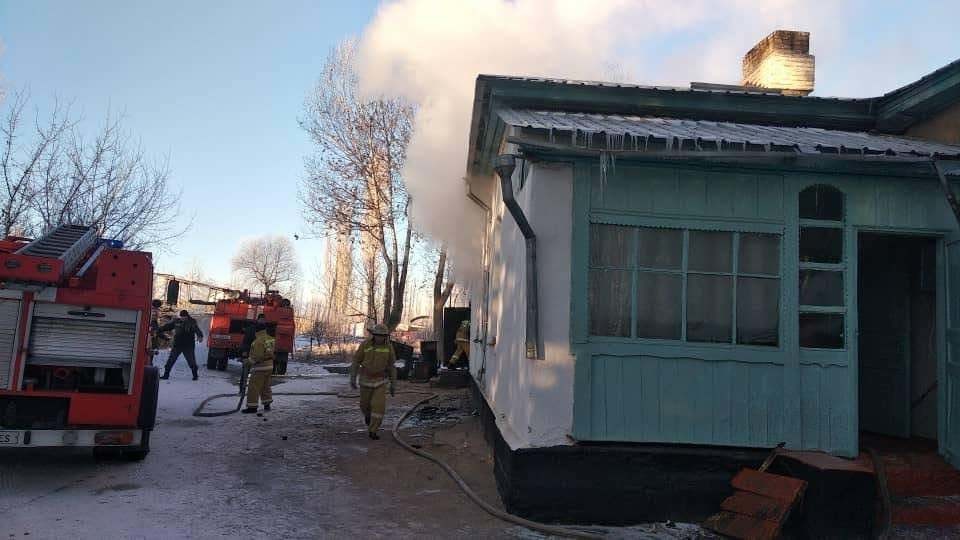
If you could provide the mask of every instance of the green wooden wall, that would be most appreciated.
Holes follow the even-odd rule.
[[[583,160],[575,163],[571,320],[572,347],[576,355],[574,437],[580,440],[651,442],[770,447],[782,441],[792,448],[819,449],[842,455],[855,455],[858,448],[856,349],[856,232],[866,230],[943,235],[956,227],[934,179],[861,176],[843,174],[639,164],[619,161],[603,175],[597,160]],[[590,223],[781,233],[780,347],[755,347],[726,344],[690,344],[630,338],[593,337],[588,335],[587,284]],[[824,183],[840,189],[845,195],[844,251],[845,259],[846,348],[842,350],[800,349],[798,335],[798,258],[799,240],[798,195],[805,187]]]

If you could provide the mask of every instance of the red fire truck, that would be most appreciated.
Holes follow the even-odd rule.
[[[237,298],[222,299],[217,301],[209,329],[207,369],[225,370],[229,359],[241,357],[244,335],[256,322],[257,317],[262,314],[268,326],[275,328],[276,354],[273,373],[285,375],[289,356],[294,347],[295,324],[293,311],[290,300],[285,298],[276,291],[268,291],[262,296],[253,296],[247,291],[242,291]]]
[[[98,239],[94,228],[67,224],[34,241],[9,236],[0,241],[0,447],[91,447],[95,453],[119,454],[138,461],[148,454],[150,434],[155,424],[158,392],[158,370],[152,366],[148,344],[153,273],[152,256],[145,252],[125,250],[119,242]]]

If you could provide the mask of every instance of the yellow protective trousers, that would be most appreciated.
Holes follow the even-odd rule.
[[[381,424],[385,413],[387,384],[382,384],[376,387],[372,387],[360,386],[360,409],[363,414],[370,433],[375,433],[379,428]]]
[[[251,372],[249,379],[247,390],[247,408],[258,408],[258,401],[266,405],[272,403],[272,396],[271,383],[272,371],[257,370]]]

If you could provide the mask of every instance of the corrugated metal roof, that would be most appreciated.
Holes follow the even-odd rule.
[[[664,85],[648,85],[628,83],[542,77],[502,75],[480,74],[478,79],[524,82],[565,86],[572,86],[606,88],[617,88],[641,90],[648,90],[661,92],[684,93],[770,96],[786,99],[793,99],[811,101],[830,101],[859,102],[868,101],[874,98],[853,98],[811,95],[803,96],[785,95],[777,91],[769,91],[759,88],[738,87],[730,84],[730,88],[683,87]],[[690,83],[694,85],[703,83]]]
[[[582,147],[631,150],[665,149],[680,150],[758,150],[807,153],[883,154],[887,155],[960,157],[960,147],[901,137],[803,127],[782,127],[683,119],[575,113],[518,109],[504,109],[497,112],[506,124],[516,127],[547,131],[550,140]],[[595,135],[605,135],[598,146]]]

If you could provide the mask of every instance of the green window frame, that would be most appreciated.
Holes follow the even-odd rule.
[[[590,337],[695,344],[720,344],[778,349],[782,346],[781,325],[783,245],[783,232],[763,232],[614,224],[590,222],[587,290],[587,332]]]
[[[837,187],[824,184],[815,184],[807,187],[799,192],[798,285],[798,320],[799,344],[802,349],[845,350],[849,338],[846,334],[847,304],[846,275],[849,255],[845,243],[845,196]]]

